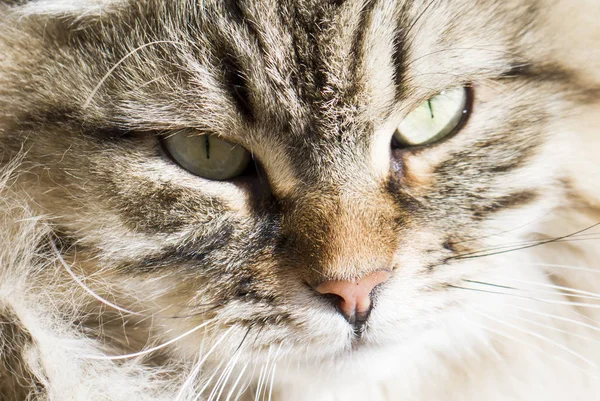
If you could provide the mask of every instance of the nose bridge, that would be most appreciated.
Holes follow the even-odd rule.
[[[373,188],[369,190],[353,188],[342,190],[338,187],[336,190],[318,191],[307,191],[305,195],[295,201],[291,212],[287,217],[286,228],[294,239],[294,246],[297,258],[302,263],[300,267],[308,281],[315,285],[325,280],[355,280],[377,271],[390,269],[397,241],[397,235],[394,224],[394,208],[390,199],[380,190]]]

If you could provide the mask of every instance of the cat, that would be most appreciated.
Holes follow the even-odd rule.
[[[596,400],[600,392],[600,249],[598,242],[600,215],[600,48],[599,5],[596,1],[540,0],[0,0],[0,400],[126,400],[421,401]]]

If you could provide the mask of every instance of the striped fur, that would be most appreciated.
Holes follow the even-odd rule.
[[[600,390],[599,253],[593,226],[600,221],[598,173],[600,68],[599,31],[587,18],[600,9],[593,0],[580,3],[544,0],[268,0],[0,1],[0,167],[4,173],[0,188],[0,387],[2,400],[222,400],[331,401],[462,400],[593,400]],[[211,181],[188,174],[165,155],[158,138],[181,130],[219,135],[250,150],[256,163],[254,175],[230,182]],[[392,131],[411,109],[444,89],[464,85],[473,89],[472,113],[461,132],[424,149],[391,149]],[[359,333],[310,288],[322,280],[350,280],[381,269],[393,269],[393,277],[375,292],[375,308]]]

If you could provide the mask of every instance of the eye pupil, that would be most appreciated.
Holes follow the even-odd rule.
[[[427,100],[430,112],[431,118],[433,119],[435,118],[433,110],[431,103],[431,99]]]
[[[208,135],[205,135],[204,138],[205,143],[206,157],[208,159],[210,159],[210,140]]]

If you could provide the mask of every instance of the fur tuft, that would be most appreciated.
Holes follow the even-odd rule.
[[[119,363],[109,360],[103,351],[102,344],[92,338],[84,336],[77,328],[77,315],[66,315],[56,307],[56,293],[60,293],[71,284],[62,282],[55,272],[60,263],[52,252],[40,253],[40,244],[47,243],[51,229],[43,217],[36,216],[18,199],[13,196],[10,183],[14,181],[14,172],[19,163],[12,163],[0,172],[0,244],[0,307],[0,361],[5,365],[0,378],[0,400],[14,400],[29,399],[37,401],[49,400],[172,401],[178,389],[178,380],[168,379],[176,371],[167,366],[159,367],[147,367],[142,356]],[[75,306],[81,303],[81,299],[74,298],[69,301]],[[180,369],[179,374],[185,373]]]

